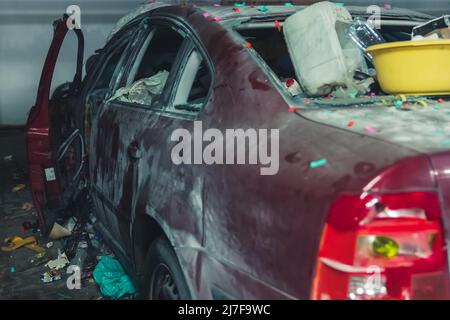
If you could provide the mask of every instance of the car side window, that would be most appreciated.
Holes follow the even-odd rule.
[[[178,110],[191,112],[200,111],[206,102],[210,88],[212,76],[209,67],[201,54],[197,49],[193,49],[188,55],[187,61],[179,79],[178,85],[176,89],[173,105],[174,111]]]
[[[177,58],[180,53],[184,40],[184,36],[180,33],[172,28],[167,26],[157,26],[153,28],[138,54],[135,62],[130,71],[125,87],[118,89],[112,99],[116,99],[117,101],[135,104],[150,107],[162,107],[162,96],[165,89],[169,82],[168,80],[176,62]]]
[[[120,63],[120,60],[125,50],[127,43],[123,43],[115,48],[107,59],[106,63],[100,73],[100,75],[91,90],[89,94],[90,101],[91,100],[97,101],[96,105],[104,100],[106,96],[110,90],[113,78],[114,75]]]
[[[125,52],[129,43],[128,41],[124,41],[110,51],[106,53],[106,59],[104,60],[103,65],[99,70],[99,75],[91,88],[90,88],[86,97],[85,112],[85,142],[89,146],[92,120],[96,115],[101,105],[107,98],[115,84],[115,81],[119,78],[121,73],[119,72],[124,62]]]

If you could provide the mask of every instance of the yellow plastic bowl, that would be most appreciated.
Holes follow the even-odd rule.
[[[450,40],[424,40],[420,41],[409,41],[395,42],[377,45],[367,48],[367,52],[373,56],[378,79],[381,87],[384,92],[391,94],[420,95],[450,95]]]

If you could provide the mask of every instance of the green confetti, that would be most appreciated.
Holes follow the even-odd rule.
[[[288,7],[292,7],[293,5],[293,4],[289,2],[285,2],[287,3],[284,3],[284,6]]]
[[[15,272],[15,267],[13,266],[10,267],[10,272],[13,273]]]
[[[245,7],[246,5],[246,3],[244,2],[240,3],[234,3],[234,7]]]
[[[323,159],[325,158],[315,161],[312,161],[310,164],[310,168],[317,168],[323,166],[327,164],[327,159]]]
[[[266,12],[270,9],[266,6],[260,6],[256,9],[259,11],[264,12]]]
[[[344,3],[340,2],[335,4],[337,5],[336,6],[340,7],[344,7],[346,5]]]
[[[349,94],[350,98],[355,99],[357,98],[357,93],[351,93]]]
[[[401,100],[395,100],[394,102],[394,106],[397,108],[401,108],[403,104],[403,101]]]

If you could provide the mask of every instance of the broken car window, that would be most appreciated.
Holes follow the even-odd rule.
[[[100,75],[97,79],[93,87],[87,95],[85,111],[85,139],[87,144],[89,144],[90,138],[92,116],[96,114],[100,106],[103,102],[111,87],[114,76],[121,66],[120,62],[128,43],[123,43],[110,53],[110,57],[107,57],[106,62],[100,72]]]
[[[149,106],[155,106],[159,103],[168,78],[184,39],[181,34],[169,27],[159,26],[151,32],[140,53],[135,65],[132,69],[126,87],[120,88],[110,100],[116,99],[119,101]]]
[[[100,75],[90,93],[88,99],[94,101],[96,105],[104,99],[110,88],[111,81],[116,70],[119,65],[120,59],[126,47],[126,44],[122,44],[121,46],[116,49],[108,59]]]
[[[206,101],[211,83],[211,73],[202,56],[197,50],[193,50],[189,55],[178,85],[173,105],[176,110],[182,110],[184,105],[190,107],[183,110],[191,110],[191,108],[196,108],[200,111],[201,107]]]

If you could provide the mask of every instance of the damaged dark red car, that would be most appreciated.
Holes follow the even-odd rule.
[[[287,91],[284,80],[297,78],[281,28],[286,19],[302,8],[297,6],[273,6],[266,12],[248,6],[235,11],[230,7],[205,7],[149,4],[121,20],[104,47],[87,60],[83,76],[83,35],[80,29],[68,30],[67,17],[55,22],[53,40],[42,72],[37,99],[28,119],[27,145],[32,194],[42,228],[49,232],[56,221],[74,210],[75,203],[89,203],[96,219],[95,225],[138,285],[143,298],[168,299],[450,299],[447,243],[450,235],[450,153],[448,146],[421,134],[401,135],[411,129],[411,116],[419,123],[444,124],[448,117],[417,112],[388,109],[377,100],[355,102],[342,99],[294,97]],[[192,132],[194,121],[202,121],[203,129],[279,129],[279,169],[276,175],[261,175],[259,165],[238,165],[174,164],[171,157],[173,131],[180,128]],[[412,27],[429,20],[430,16],[407,10],[382,10],[381,33],[389,42],[407,39]],[[75,32],[78,40],[78,62],[73,82],[61,86],[50,96],[50,87],[59,52],[68,32]],[[352,16],[367,18],[366,7],[348,7]]]

